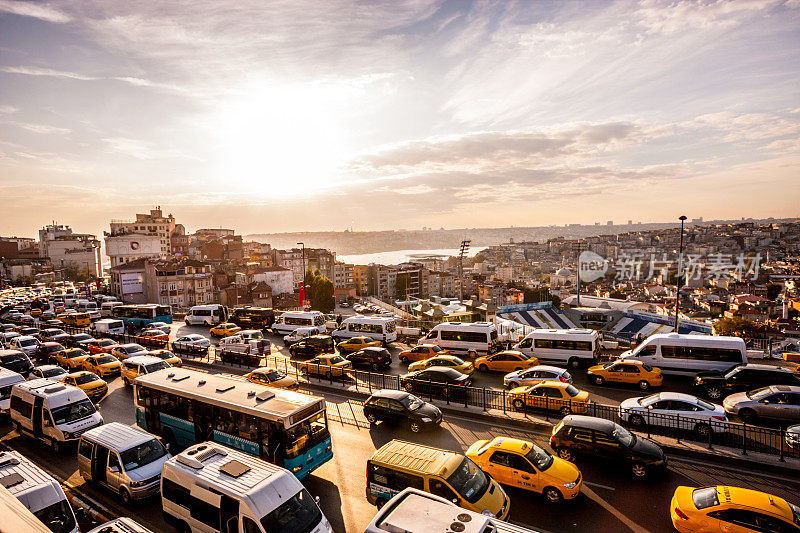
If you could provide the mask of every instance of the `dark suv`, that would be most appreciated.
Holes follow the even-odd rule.
[[[382,368],[387,368],[391,365],[392,357],[390,353],[387,349],[380,347],[367,347],[345,356],[354,366],[365,366],[377,371]]]
[[[289,352],[291,356],[303,358],[310,358],[325,353],[335,353],[335,347],[332,337],[328,335],[314,335],[293,344],[289,348]]]
[[[733,393],[751,390],[772,385],[800,385],[800,373],[789,368],[762,364],[745,364],[730,369],[726,372],[705,372],[698,374],[695,379],[694,386],[699,395],[703,395],[709,399],[716,400]]]
[[[65,350],[65,347],[59,343],[55,342],[41,342],[38,346],[35,355],[37,362],[43,362],[48,364],[53,360],[56,353]]]
[[[594,457],[603,462],[612,462],[625,465],[636,479],[645,479],[653,470],[664,471],[666,467],[666,458],[662,449],[652,441],[636,435],[610,420],[580,415],[570,415],[565,417],[553,430],[549,446],[563,459],[572,461],[579,455]]]
[[[0,350],[0,366],[18,373],[25,377],[27,377],[33,369],[34,367],[29,358],[22,351],[9,349],[7,350]]]
[[[376,392],[365,401],[363,410],[366,418],[372,424],[382,421],[389,423],[406,424],[414,433],[437,426],[442,423],[442,412],[435,406],[426,402],[407,392],[391,390],[381,390]]]

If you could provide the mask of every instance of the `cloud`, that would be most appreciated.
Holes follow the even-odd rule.
[[[725,1],[685,0],[667,3],[660,0],[643,0],[634,12],[632,17],[636,24],[644,28],[646,32],[651,34],[658,33],[667,35],[698,30],[721,29],[729,29],[743,24],[747,18],[764,13],[767,10],[780,4],[780,0],[746,0]]]
[[[5,120],[7,121],[0,121],[0,124],[5,124],[23,129],[34,133],[47,134],[52,134],[65,135],[71,133],[72,129],[47,125]]]
[[[14,113],[18,111],[18,108],[15,107],[10,105],[0,105],[0,114],[10,114]]]
[[[5,67],[0,67],[0,71],[8,73],[19,74],[33,76],[38,76],[59,77],[68,78],[85,81],[97,80],[98,78],[83,75],[77,73],[53,69],[23,66],[13,67],[7,66]]]
[[[9,13],[22,16],[31,17],[54,23],[64,23],[71,22],[73,18],[61,10],[41,2],[27,2],[16,0],[0,0],[0,12]]]

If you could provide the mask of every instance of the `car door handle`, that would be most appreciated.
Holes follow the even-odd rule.
[[[522,479],[526,480],[530,479],[530,476],[526,475],[523,474],[521,477]]]

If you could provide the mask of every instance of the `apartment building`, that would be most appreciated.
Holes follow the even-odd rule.
[[[117,220],[112,220],[110,224],[110,232],[105,233],[106,253],[110,259],[112,267],[141,258],[166,258],[171,252],[172,236],[175,231],[176,224],[173,215],[164,216],[160,206],[146,214],[136,214],[135,221]]]
[[[54,268],[59,269],[67,267],[73,267],[94,277],[103,277],[103,269],[101,255],[101,244],[95,235],[74,233],[69,226],[58,224],[46,225],[39,233],[39,256],[49,259]]]

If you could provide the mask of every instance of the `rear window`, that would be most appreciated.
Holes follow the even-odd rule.
[[[565,390],[569,396],[573,397],[577,396],[580,392],[577,388],[571,385],[568,385],[565,389]]]
[[[692,499],[695,506],[699,510],[719,505],[718,495],[716,487],[708,487],[704,488],[699,488],[694,490],[692,494]]]

